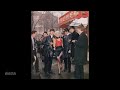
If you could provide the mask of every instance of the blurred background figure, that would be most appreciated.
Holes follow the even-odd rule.
[[[36,45],[36,41],[35,39],[36,33],[36,31],[32,31],[31,34],[31,62],[32,66],[31,64],[32,68],[32,71],[34,66],[35,66],[36,73],[37,72],[39,72],[39,60],[38,62],[36,47],[37,49]]]
[[[64,30],[64,34],[65,34],[63,38],[63,44],[64,50],[63,51],[64,55],[63,53],[64,57],[64,71],[67,71],[68,69],[68,72],[71,72],[71,64],[70,55],[70,51],[71,49],[69,40],[70,38],[70,34],[68,29],[67,28]]]
[[[71,32],[70,36],[71,42],[70,40],[71,48],[71,57],[74,64],[74,55],[75,43],[78,39],[79,35],[75,30],[75,27],[73,26],[72,25],[69,29],[70,34]]]
[[[41,38],[41,39],[40,52],[41,58],[43,63],[44,62],[45,50],[44,52],[45,46],[44,44],[48,35],[47,32],[44,32]]]
[[[43,35],[43,37],[47,37],[48,36],[47,32],[44,32]]]
[[[84,31],[85,29],[83,25],[81,25],[77,27],[76,30],[79,35],[78,41],[76,41],[75,46],[75,57],[74,55],[75,63],[75,78],[78,79],[84,79],[84,70],[83,66],[87,60],[87,56],[88,42],[88,38],[85,33]]]

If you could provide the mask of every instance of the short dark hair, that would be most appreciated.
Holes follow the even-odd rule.
[[[38,31],[31,31],[31,34],[34,34]]]
[[[83,31],[85,30],[85,29],[84,25],[82,24],[80,25],[76,28],[80,28],[82,32]]]
[[[69,32],[69,30],[70,29],[66,28],[65,27],[64,32]]]
[[[54,29],[50,29],[50,31],[54,31],[55,33],[55,30]]]
[[[47,35],[47,32],[45,32],[42,34],[46,33]]]
[[[75,29],[75,27],[74,26],[70,26],[69,30],[70,29]]]

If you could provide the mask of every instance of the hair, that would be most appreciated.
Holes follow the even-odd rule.
[[[50,29],[50,31],[54,31],[55,33],[55,30],[54,29]]]
[[[48,36],[47,32],[45,32],[42,34],[46,33]]]
[[[70,29],[75,29],[75,27],[74,26],[70,26],[69,30]]]
[[[38,31],[31,31],[31,34],[34,34]]]
[[[82,32],[83,31],[85,30],[85,26],[84,28],[83,24],[80,25],[76,28],[80,28]]]
[[[55,34],[60,34],[61,36],[61,32],[59,31],[55,31]]]
[[[55,34],[60,34],[60,31],[55,31]]]
[[[69,30],[70,29],[66,28],[65,27],[64,32],[69,32]]]

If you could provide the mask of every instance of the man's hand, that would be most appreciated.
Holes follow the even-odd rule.
[[[68,53],[71,53],[71,50],[69,50]]]
[[[43,39],[41,38],[38,40],[41,41]]]
[[[53,49],[56,50],[56,48]]]
[[[33,66],[35,66],[35,60],[33,63]]]
[[[50,45],[53,45],[53,42],[50,42]]]
[[[72,42],[75,42],[77,40],[72,40]]]
[[[70,40],[69,38],[68,42],[72,41]]]
[[[35,62],[36,60],[36,56],[34,56]]]
[[[34,56],[34,60],[35,60],[33,63],[33,67],[35,64],[36,60],[36,56]]]

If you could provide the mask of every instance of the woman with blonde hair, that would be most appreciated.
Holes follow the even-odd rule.
[[[55,34],[55,38],[53,40],[53,46],[55,51],[55,55],[57,60],[58,66],[58,72],[59,76],[61,73],[61,69],[63,69],[63,63],[62,65],[63,61],[62,59],[63,51],[63,39],[60,37],[61,35],[60,31],[56,31]]]

